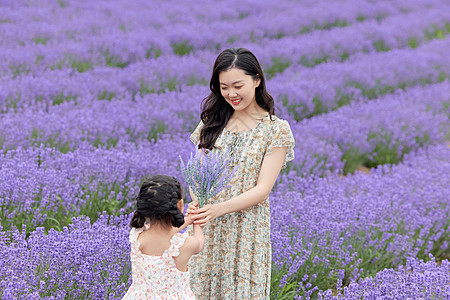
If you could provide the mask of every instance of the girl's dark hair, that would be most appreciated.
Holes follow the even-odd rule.
[[[179,227],[184,224],[184,216],[177,206],[180,199],[182,199],[182,191],[180,183],[177,179],[171,176],[161,175],[156,175],[146,179],[145,179],[140,188],[139,194],[136,199],[136,204],[137,208],[130,223],[131,227],[140,228],[144,226],[146,218],[150,218],[150,222],[159,222],[165,226],[171,226]]]
[[[219,135],[226,125],[230,118],[234,110],[226,101],[221,94],[219,78],[219,74],[224,71],[234,68],[240,69],[244,71],[246,75],[250,75],[255,80],[260,79],[260,84],[255,90],[255,95],[257,104],[271,115],[275,115],[274,106],[274,102],[272,96],[267,92],[265,84],[265,79],[262,68],[254,54],[245,48],[231,48],[225,50],[219,54],[214,64],[212,76],[210,82],[210,88],[211,92],[202,102],[202,108],[201,119],[204,124],[200,132],[200,141],[198,146],[199,150],[203,148],[212,150]]]

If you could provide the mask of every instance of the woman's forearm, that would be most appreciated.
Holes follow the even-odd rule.
[[[258,185],[243,193],[238,196],[231,198],[232,199],[217,204],[220,208],[220,214],[223,215],[245,209],[255,205],[261,202],[267,198],[271,191]]]

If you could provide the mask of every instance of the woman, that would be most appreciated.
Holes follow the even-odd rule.
[[[201,117],[201,121],[191,136],[191,140],[201,149],[209,149],[213,151],[227,151],[232,159],[231,166],[239,166],[231,181],[231,186],[207,202],[201,209],[194,210],[195,206],[191,205],[188,211],[195,224],[204,225],[205,247],[202,253],[193,258],[191,268],[191,286],[197,299],[269,299],[270,291],[271,256],[269,194],[281,169],[286,166],[286,162],[294,158],[294,140],[288,122],[275,116],[273,99],[266,90],[264,74],[257,59],[249,50],[241,48],[231,48],[220,53],[215,62],[210,83],[211,94],[203,100]]]

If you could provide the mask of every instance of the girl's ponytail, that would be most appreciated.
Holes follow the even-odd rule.
[[[144,226],[145,222],[145,216],[142,215],[142,214],[137,211],[136,211],[133,216],[130,223],[130,226],[136,228],[140,228]]]

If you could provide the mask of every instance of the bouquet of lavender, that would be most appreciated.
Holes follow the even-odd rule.
[[[200,151],[196,151],[195,155],[191,154],[190,158],[186,164],[180,156],[181,164],[181,168],[184,179],[191,188],[198,200],[200,209],[206,203],[207,199],[213,197],[226,188],[238,166],[231,168],[229,166],[231,159],[227,159],[228,150],[222,153],[215,152],[208,150]]]

